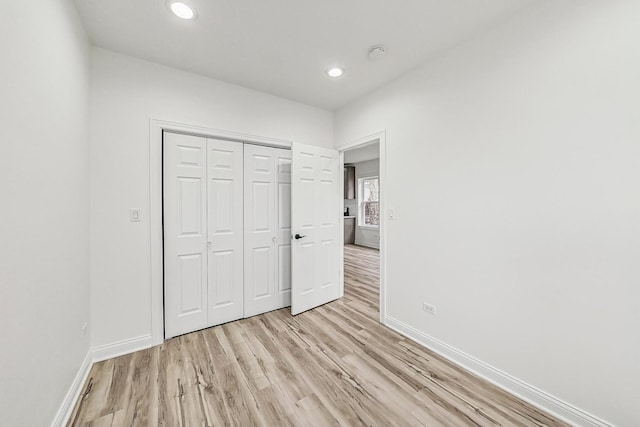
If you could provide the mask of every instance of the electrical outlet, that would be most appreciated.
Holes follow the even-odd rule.
[[[424,304],[423,302],[423,310],[428,313],[432,315],[436,315],[436,307],[432,305],[425,302]]]
[[[88,322],[85,322],[83,326],[81,328],[82,334],[85,335],[87,334],[88,330]]]

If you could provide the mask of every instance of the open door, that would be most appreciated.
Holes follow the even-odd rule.
[[[291,202],[292,216],[292,297],[291,311],[294,315],[342,297],[341,275],[342,251],[342,203],[343,192],[341,187],[342,169],[342,162],[339,152],[335,150],[295,143],[292,148],[292,198]]]

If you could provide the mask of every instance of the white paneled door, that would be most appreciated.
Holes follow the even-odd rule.
[[[171,337],[291,305],[292,314],[297,314],[336,299],[342,295],[341,277],[342,235],[342,161],[336,150],[298,144],[294,144],[292,151],[243,143],[165,132],[163,136],[163,183],[165,338]]]
[[[292,232],[295,236],[292,240],[292,300],[291,311],[294,315],[342,297],[341,275],[342,215],[342,202],[343,192],[341,187],[342,163],[339,153],[335,150],[294,143],[292,153]]]
[[[207,323],[207,209],[206,202],[207,198],[206,139],[197,137],[169,133],[165,133],[163,139],[164,233],[164,262],[165,282],[171,285],[165,287],[165,336],[170,337],[206,327]]]
[[[244,314],[243,291],[243,144],[239,143],[165,132],[163,136],[163,183],[164,261],[165,275],[164,297],[165,337],[168,338],[241,318]]]
[[[208,327],[242,318],[244,314],[243,299],[243,182],[243,143],[212,139],[207,139],[207,177],[208,223]]]
[[[245,253],[244,300],[246,317],[289,306],[291,299],[291,220],[291,154],[289,150],[246,144],[244,150],[244,204],[245,208],[244,219],[244,247]]]

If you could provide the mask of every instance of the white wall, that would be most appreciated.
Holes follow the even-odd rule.
[[[366,246],[375,248],[379,248],[379,229],[360,226],[360,213],[356,202],[356,217],[357,215],[355,242],[358,245]],[[376,176],[379,176],[379,158],[367,161],[354,163],[355,168],[356,182],[361,178]]]
[[[366,145],[362,147],[351,149],[344,152],[344,163],[359,163],[378,158],[380,153],[380,144],[377,142]]]
[[[336,113],[336,146],[386,128],[387,154],[386,207],[395,210],[396,220],[388,220],[388,315],[582,409],[621,426],[640,425],[640,370],[640,143],[640,57],[637,44],[640,39],[640,1],[576,1],[541,2],[506,23]],[[431,317],[421,310],[423,300],[437,306],[437,316]]]
[[[204,77],[99,49],[92,49],[91,195],[91,276],[92,346],[100,346],[151,334],[150,234],[149,225],[149,122],[150,118],[330,147],[333,141],[333,117],[332,113]],[[133,207],[142,208],[143,222],[129,223],[129,209]]]
[[[0,18],[0,51],[4,52],[0,69],[0,212],[0,323],[2,331],[0,357],[0,426],[40,426],[50,424],[89,349],[89,337],[80,330],[89,317],[89,198],[88,145],[89,121],[89,48],[88,41],[71,2],[64,0],[3,2]]]

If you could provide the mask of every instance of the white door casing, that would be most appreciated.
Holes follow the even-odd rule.
[[[242,318],[244,314],[243,297],[243,227],[243,182],[244,174],[243,143],[214,139],[207,139],[207,188],[208,222],[207,244],[208,248],[208,315],[207,326],[212,326]]]
[[[343,194],[341,186],[342,162],[338,151],[330,149],[294,143],[292,149],[292,234],[301,238],[292,238],[292,301],[291,312],[295,315],[341,297],[342,293],[340,276],[342,235],[342,198]]]
[[[251,316],[288,306],[291,300],[290,241],[291,231],[290,218],[291,154],[290,150],[247,144],[244,149],[245,171],[244,182],[245,190],[244,195],[245,211],[244,216],[245,266],[244,287],[245,317]]]
[[[207,279],[206,192],[206,142],[204,138],[165,132],[163,136],[163,149],[164,225],[164,235],[165,247],[164,254],[165,282],[171,285],[165,287],[165,337],[168,338],[205,327],[207,323]]]

